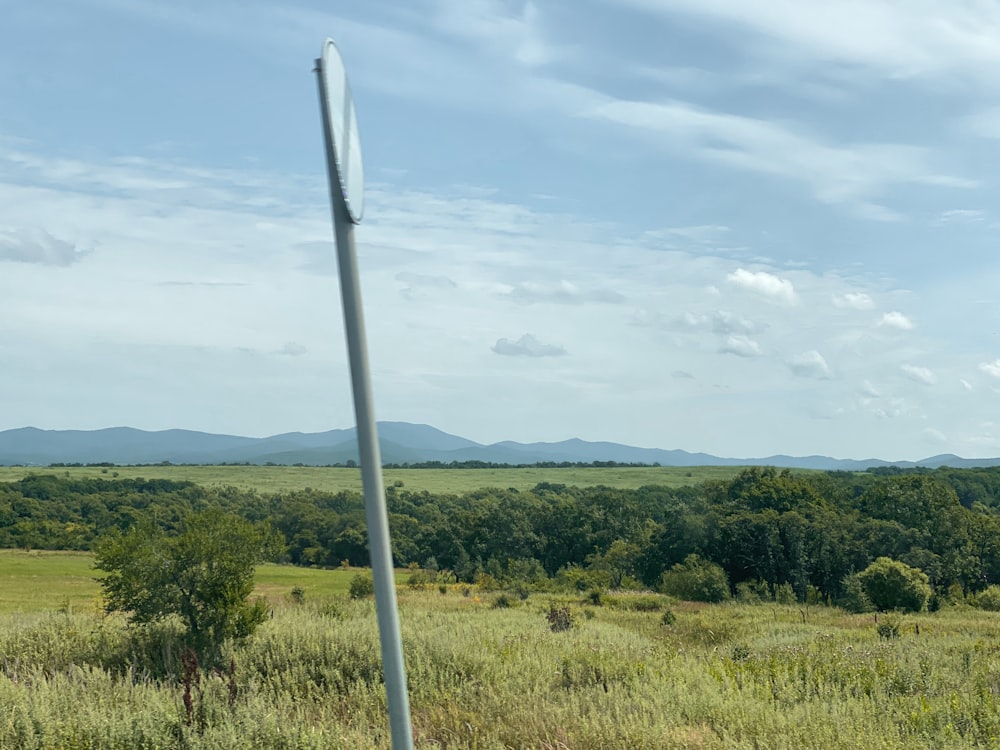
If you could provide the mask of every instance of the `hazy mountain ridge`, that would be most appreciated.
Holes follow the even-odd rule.
[[[253,463],[324,465],[358,460],[355,429],[337,429],[319,433],[285,433],[263,438],[254,438],[175,429],[153,432],[121,427],[93,430],[45,430],[29,427],[0,432],[0,465],[48,465],[54,463],[87,463],[146,464],[166,462],[184,464]],[[813,455],[801,457],[777,455],[760,458],[723,458],[704,453],[636,447],[608,442],[588,442],[577,438],[554,443],[519,443],[505,440],[488,446],[421,424],[398,422],[379,422],[379,430],[382,458],[385,463],[452,462],[477,461],[514,464],[609,461],[677,466],[711,466],[756,465],[833,470],[860,470],[880,466],[917,467],[975,467],[1000,466],[1000,459],[964,459],[947,453],[915,461],[852,460]]]

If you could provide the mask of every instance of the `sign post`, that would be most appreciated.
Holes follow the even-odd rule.
[[[363,215],[364,185],[360,143],[354,107],[343,62],[334,41],[327,39],[323,44],[321,56],[316,60],[334,229],[336,243],[345,327],[352,383],[378,624],[393,750],[411,750],[412,731],[393,570],[389,529],[367,352],[359,277],[353,232]]]

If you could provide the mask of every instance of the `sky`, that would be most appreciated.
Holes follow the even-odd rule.
[[[428,424],[482,443],[580,438],[744,458],[780,454],[913,460],[947,452],[969,457],[1000,457],[1000,177],[1000,2],[907,0],[374,0],[332,3],[327,0],[0,0],[0,425],[1,429],[177,428],[253,436],[348,427],[354,425],[314,65],[325,37],[336,40],[348,72],[360,131],[366,183],[364,220],[356,229],[377,418]]]

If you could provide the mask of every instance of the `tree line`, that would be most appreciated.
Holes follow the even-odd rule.
[[[676,488],[650,486],[633,489],[570,486],[542,482],[529,491],[489,488],[454,495],[410,490],[398,482],[386,489],[395,563],[450,575],[454,580],[542,587],[556,580],[579,588],[637,586],[656,587],[669,575],[699,561],[722,569],[729,590],[791,591],[800,602],[817,597],[838,600],[850,595],[850,577],[885,557],[923,571],[938,597],[959,590],[970,595],[1000,582],[1000,469],[944,469],[932,471],[800,473],[755,466],[728,480]],[[274,559],[298,565],[327,566],[369,564],[362,495],[353,491],[325,492],[308,489],[266,495],[230,487],[218,488],[168,480],[78,478],[38,475],[0,485],[0,547],[91,550],[103,535],[147,523],[172,534],[191,513],[215,509],[277,532]]]

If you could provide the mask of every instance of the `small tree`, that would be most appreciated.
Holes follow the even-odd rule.
[[[675,597],[691,601],[720,602],[729,598],[730,594],[726,573],[720,566],[692,553],[686,557],[683,563],[678,563],[662,574],[661,591]]]
[[[859,574],[858,578],[866,595],[877,610],[884,611],[896,610],[911,611],[920,611],[925,609],[932,592],[928,577],[923,571],[887,557],[880,557]]]
[[[125,612],[132,623],[145,625],[177,616],[183,624],[185,641],[198,655],[204,666],[216,666],[226,641],[248,637],[267,618],[268,610],[263,600],[248,601],[253,586],[255,566],[277,550],[276,538],[267,530],[214,508],[186,516],[178,533],[171,535],[147,522],[123,532],[116,529],[101,539],[95,549],[95,567],[108,573],[100,581],[104,593],[106,610]]]

